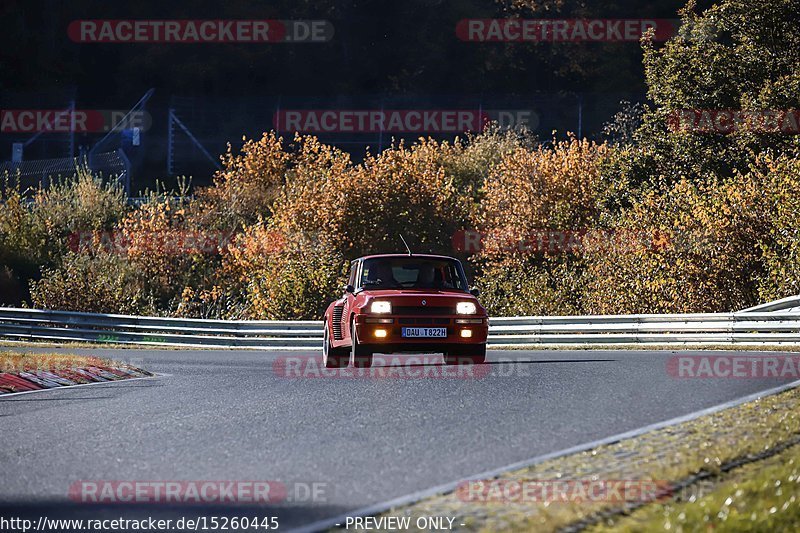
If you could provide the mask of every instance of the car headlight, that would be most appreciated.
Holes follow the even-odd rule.
[[[387,301],[373,301],[370,307],[370,312],[382,314],[391,313],[391,303]]]
[[[459,302],[457,305],[456,310],[458,314],[475,314],[477,311],[477,306],[472,302]]]

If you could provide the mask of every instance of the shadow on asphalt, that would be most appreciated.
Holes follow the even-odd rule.
[[[110,399],[115,398],[112,396],[104,396],[82,397],[56,398],[46,396],[25,394],[20,396],[14,396],[6,398],[0,397],[0,400],[22,402],[31,402],[54,401],[64,401],[87,400]],[[58,389],[45,389],[48,390],[60,390]]]
[[[92,391],[105,390],[116,390],[134,388],[142,388],[159,387],[164,386],[163,383],[151,382],[146,380],[128,382],[124,381],[119,381],[104,383],[91,383],[90,389],[84,389],[82,385],[74,386],[57,387],[33,391],[38,394],[25,394],[14,396],[10,396],[0,395],[0,401],[34,402],[49,401],[64,401],[87,400],[111,399],[116,396],[88,396],[52,397],[52,395],[42,395],[37,393],[47,391],[70,391],[81,390],[81,392],[91,389]]]
[[[612,359],[564,359],[560,360],[523,360],[501,361],[488,361],[475,366],[490,365],[499,365],[534,364],[569,363],[586,363],[609,362],[615,362],[618,360]],[[456,367],[459,365],[448,365],[443,362],[439,363],[422,363],[391,365],[377,365],[373,364],[372,368],[410,367],[424,367],[451,366]],[[463,366],[473,366],[471,365],[460,365]]]

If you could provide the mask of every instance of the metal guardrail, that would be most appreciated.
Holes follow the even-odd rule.
[[[495,346],[534,345],[591,345],[650,344],[655,345],[774,344],[800,344],[800,314],[775,312],[757,313],[745,313],[684,314],[662,315],[611,315],[499,318],[490,320],[490,344]]]
[[[781,311],[795,313],[800,313],[800,295],[794,295],[788,297],[758,305],[738,312],[741,313],[768,312]]]
[[[747,311],[733,313],[652,315],[605,315],[583,316],[507,317],[490,319],[489,345],[494,347],[575,345],[629,345],[800,344],[800,314],[780,311],[759,312]],[[10,308],[0,308],[0,337],[15,340],[71,341],[213,348],[280,349],[306,350],[320,348],[322,341],[322,321],[252,321],[167,318]]]
[[[11,308],[0,308],[0,337],[18,340],[37,340],[72,341],[198,347],[277,348],[309,349],[322,346],[322,321],[235,321],[152,317]]]

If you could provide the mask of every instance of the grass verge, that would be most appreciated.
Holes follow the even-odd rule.
[[[797,531],[800,526],[800,445],[795,445],[781,453],[759,462],[748,464],[734,470],[714,483],[708,484],[700,483],[683,489],[671,502],[648,505],[627,516],[609,519],[588,530],[597,533],[614,531],[626,533],[664,530],[680,532],[699,531],[731,532],[752,531]]]
[[[0,351],[0,371],[12,373],[34,370],[49,370],[62,368],[65,369],[77,367],[95,366],[99,365],[104,366],[111,366],[115,363],[109,359],[90,356],[82,356],[70,354],[44,353],[45,354],[16,352],[12,351]]]
[[[0,339],[0,347],[11,348],[41,347],[50,348],[96,349],[133,350],[153,349],[154,350],[216,350],[235,349],[237,348],[216,347],[212,346],[204,347],[192,347],[175,345],[142,344],[126,343],[122,344],[116,343],[72,341],[59,341],[37,340],[17,341],[4,339]]]

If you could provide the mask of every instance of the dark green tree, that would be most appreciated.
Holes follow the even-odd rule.
[[[730,133],[698,131],[697,127],[702,125],[691,120],[675,121],[686,110],[724,110],[752,112],[761,117],[765,111],[782,111],[800,108],[800,2],[796,0],[765,0],[758,2],[743,0],[725,0],[698,14],[695,0],[691,0],[681,12],[682,23],[679,35],[661,47],[643,38],[645,75],[652,106],[646,109],[641,126],[634,137],[635,149],[631,151],[628,173],[634,182],[654,182],[669,184],[683,176],[691,179],[728,177],[736,171],[746,172],[758,154],[769,152],[794,156],[800,155],[800,136],[786,131],[760,131],[753,125],[741,127]]]

